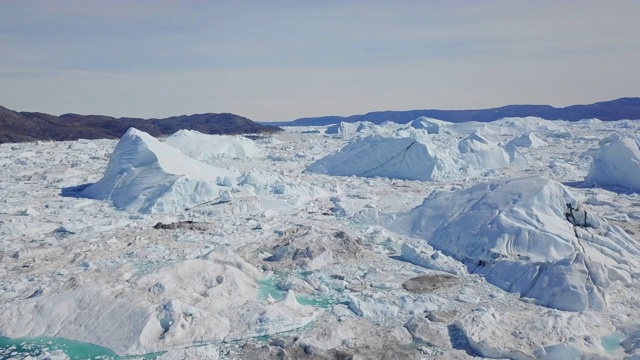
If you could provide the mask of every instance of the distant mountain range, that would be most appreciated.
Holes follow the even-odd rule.
[[[53,140],[58,141],[84,139],[119,138],[125,133],[128,128],[133,127],[148,133],[154,137],[172,134],[181,129],[195,130],[207,134],[244,134],[271,133],[283,130],[275,126],[258,124],[246,118],[229,113],[217,114],[212,113],[177,116],[161,119],[120,118],[98,115],[89,115],[67,114],[57,116],[34,112],[17,112],[0,106],[0,143],[17,142],[25,142],[41,140]]]
[[[375,124],[380,124],[385,121],[392,121],[398,123],[406,123],[422,116],[456,123],[469,121],[488,122],[507,117],[521,117],[534,116],[549,120],[563,120],[574,121],[595,118],[605,121],[612,121],[626,119],[640,119],[640,98],[625,98],[585,105],[575,105],[561,108],[557,108],[547,105],[510,105],[497,108],[473,110],[436,110],[384,111],[372,112],[362,115],[354,115],[346,117],[338,116],[330,116],[302,118],[287,122],[279,122],[270,124],[281,126],[320,126],[345,122],[369,121]]]

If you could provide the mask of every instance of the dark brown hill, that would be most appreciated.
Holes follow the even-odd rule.
[[[65,114],[60,116],[31,112],[17,112],[0,106],[0,143],[45,140],[63,141],[67,140],[113,138],[120,138],[131,126],[155,136],[170,135],[181,129],[195,130],[208,134],[248,134],[273,133],[283,130],[277,127],[258,124],[246,118],[229,113],[217,114],[212,113],[177,116],[161,119],[120,118],[98,115]]]

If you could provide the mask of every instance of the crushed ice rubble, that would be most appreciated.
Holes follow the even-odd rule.
[[[408,124],[342,124],[318,128],[288,128],[286,133],[254,141],[242,137],[213,136],[183,130],[166,139],[157,139],[132,128],[119,140],[1,144],[0,280],[0,335],[12,338],[61,337],[102,346],[122,356],[162,352],[159,358],[417,358],[460,359],[482,357],[522,359],[618,358],[639,356],[640,301],[637,297],[640,260],[639,233],[640,152],[637,137],[620,135],[639,132],[637,122],[587,120],[573,123],[529,118],[510,118],[488,123],[450,123],[421,117]]]

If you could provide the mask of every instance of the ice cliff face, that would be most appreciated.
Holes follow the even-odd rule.
[[[538,304],[562,310],[579,311],[590,309],[603,310],[607,307],[606,289],[616,280],[627,282],[640,275],[640,246],[622,230],[588,213],[561,183],[537,176],[487,182],[466,189],[449,192],[434,192],[419,206],[405,213],[398,214],[386,223],[393,230],[426,240],[430,246],[466,264],[470,271],[483,275],[490,282],[508,291],[518,293],[524,297],[534,298]]]

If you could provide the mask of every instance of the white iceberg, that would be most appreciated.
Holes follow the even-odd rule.
[[[445,177],[451,177],[452,173],[459,173],[458,168],[452,159],[444,157],[436,157],[424,139],[419,140],[409,137],[398,138],[377,136],[370,136],[365,138],[354,140],[337,152],[321,159],[309,166],[306,171],[337,176],[349,176],[353,175],[365,177],[385,177],[409,180],[418,180],[429,181],[441,179]]]
[[[264,151],[257,146],[254,141],[243,136],[213,135],[204,134],[193,130],[180,130],[166,139],[165,144],[178,149],[188,156],[199,161],[204,161],[222,158],[240,159],[261,157],[265,155]]]
[[[323,158],[310,165],[305,171],[336,176],[384,177],[408,180],[437,181],[466,179],[479,176],[489,170],[512,166],[522,166],[527,164],[526,160],[519,154],[516,147],[510,145],[503,147],[489,141],[477,133],[473,133],[459,143],[457,149],[436,149],[431,143],[427,130],[409,128],[397,130],[394,136],[386,136],[376,135],[355,139],[338,151]]]
[[[528,147],[526,148],[538,147],[548,145],[538,137],[532,132],[527,132],[511,140],[508,144],[518,147]]]
[[[527,117],[509,117],[490,122],[490,124],[500,127],[503,134],[515,134],[529,132],[536,132],[545,134],[559,132],[564,132],[567,130],[561,125],[562,123],[556,120],[549,120],[540,118],[540,117],[529,116]]]
[[[440,134],[441,127],[445,127],[451,124],[441,120],[433,119],[425,117],[420,117],[408,123],[408,127],[409,126],[416,129],[422,129],[426,131],[430,134]]]
[[[539,176],[481,183],[468,189],[446,192],[435,192],[426,198],[421,205],[405,213],[395,214],[388,220],[383,220],[392,230],[425,240],[435,249],[464,263],[470,271],[483,275],[490,282],[504,289],[536,300],[538,304],[563,310],[580,311],[588,309],[603,310],[607,307],[607,289],[614,280],[629,282],[640,274],[640,245],[621,229],[587,212],[562,184]]]
[[[592,164],[589,172],[585,179],[586,182],[598,186],[604,186],[617,187],[636,192],[640,192],[640,142],[632,137],[609,136],[602,144],[593,158]]]
[[[185,155],[179,150],[162,143],[147,133],[131,128],[125,133],[116,146],[111,156],[106,170],[102,179],[83,190],[81,195],[91,198],[112,201],[116,208],[132,212],[153,213],[176,212],[218,198],[223,190],[227,190],[234,185],[239,174],[231,171],[203,164]]]
[[[325,131],[325,134],[344,135],[352,135],[360,133],[372,133],[378,130],[378,126],[370,122],[366,121],[358,122],[351,123],[345,122],[341,122],[337,124],[329,126]]]
[[[476,131],[458,143],[458,148],[464,161],[470,165],[481,169],[488,170],[514,166],[524,166],[528,163],[518,152],[515,146],[509,145],[503,147],[488,140]]]

